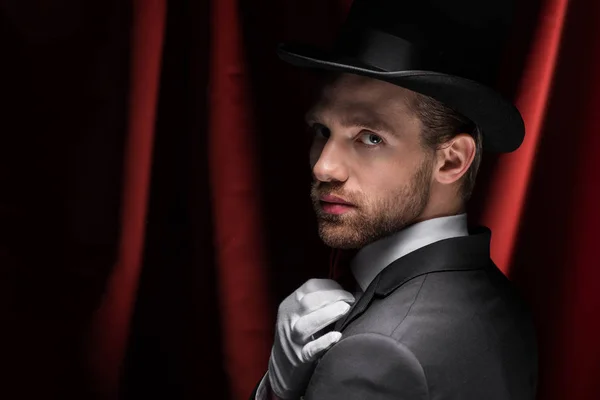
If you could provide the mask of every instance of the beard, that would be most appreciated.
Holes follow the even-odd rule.
[[[422,162],[413,174],[409,182],[401,187],[392,189],[383,198],[371,199],[361,193],[348,193],[343,191],[344,182],[325,182],[315,181],[312,186],[311,193],[311,198],[318,222],[319,236],[324,243],[332,248],[343,249],[359,249],[373,242],[398,232],[415,221],[422,213],[428,202],[430,193],[431,171],[432,160],[428,158]],[[324,195],[333,195],[343,198],[355,206],[352,210],[339,215],[324,213],[319,198]]]

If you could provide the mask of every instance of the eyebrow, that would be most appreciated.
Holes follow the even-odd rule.
[[[373,130],[392,135],[398,136],[398,133],[393,129],[391,125],[384,121],[384,119],[376,112],[357,111],[343,116],[340,121],[341,125],[347,128],[356,127]],[[310,113],[306,115],[306,122],[309,124],[322,121],[319,117],[319,113]]]
[[[380,117],[373,113],[357,113],[355,114],[351,114],[342,118],[341,124],[345,127],[359,127],[372,130],[379,131],[384,133],[395,134],[395,133],[391,126],[387,123]]]

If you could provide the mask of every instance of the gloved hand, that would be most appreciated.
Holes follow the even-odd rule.
[[[355,300],[354,295],[344,290],[336,281],[329,279],[310,279],[282,302],[279,307],[277,317],[275,338],[269,361],[268,374],[272,391],[281,399],[298,399],[308,382],[316,359],[327,349],[341,339],[341,332],[332,331],[314,338],[314,335],[346,314]]]

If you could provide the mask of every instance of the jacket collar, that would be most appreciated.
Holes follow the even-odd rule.
[[[468,235],[467,220],[467,213],[434,218],[416,223],[405,228],[394,234],[370,244],[361,249],[352,260],[350,264],[350,269],[362,292],[366,291],[367,287],[378,274],[396,260],[420,248],[444,239]]]
[[[385,297],[410,280],[422,275],[434,272],[471,270],[480,269],[490,262],[490,250],[491,232],[489,228],[481,226],[470,230],[468,236],[448,238],[420,248],[394,261],[377,275],[360,298],[352,307],[345,318],[339,319],[335,326],[335,330],[341,331],[351,322],[363,313],[367,309],[375,295]]]

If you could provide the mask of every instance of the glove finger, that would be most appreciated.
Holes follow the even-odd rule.
[[[354,296],[349,292],[341,289],[318,291],[306,294],[300,301],[300,314],[305,315],[325,306],[340,301],[344,301],[350,304],[355,302]]]
[[[315,360],[320,354],[339,341],[342,335],[341,332],[333,331],[326,334],[315,340],[308,343],[302,348],[301,352],[302,362],[310,362]]]
[[[305,282],[301,287],[296,290],[297,295],[299,300],[307,294],[317,291],[334,290],[338,289],[342,289],[340,284],[334,280],[330,279],[323,279],[313,278]]]
[[[309,340],[310,336],[314,334],[337,320],[347,313],[350,309],[350,305],[343,301],[338,301],[338,302],[325,306],[299,318],[292,327],[291,338],[296,344],[305,344]]]

